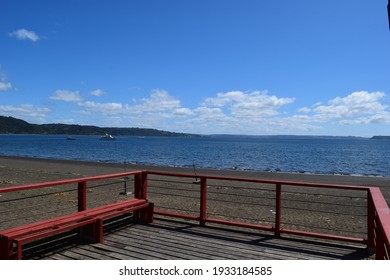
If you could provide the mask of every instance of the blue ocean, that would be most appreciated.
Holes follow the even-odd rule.
[[[148,137],[118,136],[115,141],[100,141],[98,136],[75,136],[76,140],[70,142],[64,135],[0,135],[0,155],[11,156],[89,161],[171,166],[204,168],[246,170],[273,172],[355,175],[374,176],[390,176],[390,140],[374,140],[366,138],[332,137],[264,136],[209,136],[189,138],[185,137]]]

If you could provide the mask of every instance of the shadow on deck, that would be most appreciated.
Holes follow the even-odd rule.
[[[105,243],[83,244],[75,240],[75,234],[60,235],[33,243],[26,248],[25,259],[37,259],[84,260],[121,260],[142,259],[147,260],[170,259],[192,260],[211,259],[220,259],[242,260],[246,259],[283,260],[304,260],[308,259],[313,260],[317,259],[328,260],[334,259],[341,260],[345,259],[352,260],[365,259],[369,257],[365,246],[357,244],[301,239],[296,237],[290,238],[286,237],[276,238],[274,236],[255,232],[208,226],[203,228],[192,222],[187,222],[164,219],[156,219],[153,224],[128,224],[128,219],[105,225]]]

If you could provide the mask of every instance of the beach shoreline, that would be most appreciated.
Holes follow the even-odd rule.
[[[34,158],[10,156],[0,156],[0,187],[19,185],[59,180],[117,173],[140,170],[145,170],[193,174],[194,176],[204,174],[204,175],[223,176],[246,178],[254,178],[258,179],[288,181],[346,185],[379,187],[388,203],[390,200],[390,177],[384,177],[357,176],[347,175],[337,175],[294,173],[270,172],[253,171],[227,170],[196,168],[175,167],[165,166],[143,165],[127,163],[96,162],[56,159]]]

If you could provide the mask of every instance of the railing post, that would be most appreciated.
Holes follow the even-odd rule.
[[[134,197],[136,198],[143,199],[147,199],[147,172],[142,171],[142,172],[135,174],[134,185]]]
[[[367,249],[370,253],[375,251],[375,208],[374,208],[372,195],[370,190],[368,190],[367,193],[367,243]]]
[[[384,260],[385,258],[385,244],[383,232],[382,230],[378,230],[377,233],[375,251],[375,259],[378,260]]]
[[[134,196],[135,198],[139,198],[141,197],[142,189],[142,173],[138,173],[134,175]]]
[[[202,177],[201,179],[200,186],[200,226],[205,226],[206,221],[207,217],[207,181],[206,177]]]
[[[142,172],[141,177],[142,175],[142,197],[143,199],[147,199],[148,197],[147,193],[148,187],[147,172]]]
[[[87,191],[87,185],[86,181],[80,181],[82,182],[78,182],[78,212],[83,211],[87,209],[87,197],[86,199]]]
[[[276,193],[275,214],[275,230],[274,234],[276,237],[280,237],[281,221],[281,217],[282,199],[281,189],[282,185],[279,183],[277,183],[276,186]]]

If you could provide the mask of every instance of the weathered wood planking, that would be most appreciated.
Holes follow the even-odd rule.
[[[213,227],[200,227],[192,223],[156,219],[153,224],[137,224],[123,227],[106,233],[104,244],[85,244],[66,246],[61,250],[57,245],[54,252],[47,251],[40,255],[30,255],[35,259],[100,259],[104,260],[143,259],[237,259],[264,259],[268,260],[315,259],[362,259],[367,258],[366,249],[361,245],[310,240],[295,238],[275,238],[271,235],[266,235],[262,233],[249,232]]]

